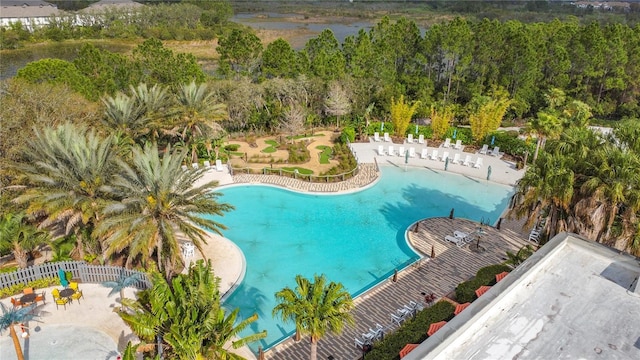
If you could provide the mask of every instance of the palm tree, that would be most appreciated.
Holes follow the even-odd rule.
[[[509,251],[506,252],[507,259],[504,263],[513,267],[514,268],[521,264],[523,262],[529,257],[533,254],[533,249],[531,245],[526,245],[521,248],[515,254]]]
[[[127,95],[119,91],[114,97],[108,96],[102,100],[105,107],[105,116],[103,120],[106,126],[111,130],[123,135],[132,142],[136,142],[139,137],[143,135],[145,126],[143,112],[144,110],[135,97]]]
[[[224,225],[215,221],[212,216],[222,216],[225,211],[233,210],[233,206],[215,201],[220,194],[212,191],[218,183],[214,181],[195,187],[194,183],[204,175],[205,169],[185,171],[180,168],[185,156],[184,152],[173,151],[170,147],[160,156],[157,146],[148,144],[143,148],[133,147],[131,164],[119,159],[120,171],[114,178],[111,186],[104,188],[117,200],[104,207],[104,218],[96,228],[96,234],[102,237],[107,245],[107,255],[125,253],[127,267],[134,261],[139,260],[144,264],[153,259],[157,264],[158,268],[169,280],[182,262],[177,233],[186,236],[202,254],[202,245],[206,243],[204,228],[220,234],[220,229],[225,229]],[[208,219],[202,215],[209,215]]]
[[[273,310],[273,316],[279,316],[285,322],[293,321],[296,325],[296,330],[303,334],[308,334],[311,338],[311,347],[310,360],[317,360],[317,345],[319,340],[329,332],[340,334],[345,326],[354,324],[354,320],[350,311],[355,307],[351,297],[342,284],[333,282],[328,283],[324,275],[315,275],[313,282],[297,274],[296,279],[297,288],[293,289],[287,287],[277,292],[275,296],[278,303]]]
[[[24,355],[22,351],[21,345],[14,327],[16,325],[25,323],[31,320],[37,315],[32,314],[36,306],[35,304],[17,309],[15,308],[11,309],[2,303],[0,303],[0,309],[2,310],[2,314],[0,317],[0,330],[4,331],[4,330],[8,329],[13,342],[16,354],[18,360],[24,360]]]
[[[164,135],[170,135],[174,136],[177,134],[175,126],[169,120],[173,115],[175,99],[168,93],[168,88],[158,84],[154,84],[150,89],[146,84],[142,83],[135,87],[130,86],[131,95],[141,107],[143,121],[144,133],[149,135],[150,142],[157,142],[160,137]]]
[[[28,254],[39,245],[47,243],[49,237],[47,232],[38,230],[35,226],[27,222],[23,214],[12,214],[8,213],[0,218],[0,248],[11,249],[17,263],[20,268],[26,268],[28,264]]]
[[[151,350],[150,344],[159,341],[158,354],[166,351],[169,357],[184,359],[242,359],[242,357],[232,353],[226,347],[230,342],[233,348],[237,348],[245,344],[266,337],[266,331],[238,339],[238,334],[257,319],[256,315],[237,323],[238,308],[227,315],[220,305],[219,279],[213,275],[210,262],[199,260],[189,270],[187,274],[180,274],[169,283],[158,273],[152,274],[153,285],[151,289],[139,292],[137,301],[125,301],[131,311],[118,313],[142,341],[142,347]]]
[[[42,220],[39,227],[57,230],[65,235],[72,233],[76,235],[76,249],[82,258],[84,254],[84,246],[89,244],[91,231],[98,221],[105,195],[101,190],[111,177],[115,167],[114,157],[115,151],[112,137],[100,138],[95,131],[69,124],[65,124],[56,128],[34,129],[34,138],[25,146],[23,161],[15,165],[17,171],[23,177],[26,190],[13,201],[28,204],[26,214]],[[99,244],[93,243],[94,251],[99,252]]]
[[[570,206],[573,199],[575,175],[571,166],[572,160],[567,156],[543,152],[533,167],[529,168],[523,177],[518,183],[517,194],[519,200],[511,211],[517,218],[526,217],[525,227],[532,227],[540,217],[546,218],[544,231],[549,238],[562,231],[567,230],[568,222],[571,213]]]
[[[201,138],[205,138],[212,135],[218,129],[215,125],[216,122],[227,118],[228,116],[225,105],[217,102],[214,97],[214,93],[209,90],[206,84],[197,85],[194,81],[192,83],[181,86],[177,95],[177,101],[178,103],[176,111],[178,117],[177,122],[178,128],[181,129],[181,138],[187,146],[191,146],[192,150],[191,159],[193,163],[197,162],[197,140]]]
[[[123,271],[119,277],[114,281],[106,281],[101,283],[102,286],[113,289],[108,294],[109,297],[119,292],[120,296],[121,306],[121,310],[124,310],[124,305],[122,302],[124,299],[124,289],[132,286],[141,280],[141,273],[133,273],[129,275],[125,275]]]

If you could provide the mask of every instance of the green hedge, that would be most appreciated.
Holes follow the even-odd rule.
[[[397,331],[385,336],[384,340],[373,344],[373,348],[370,352],[366,354],[365,359],[370,360],[382,360],[399,359],[399,352],[407,343],[414,343],[418,344],[422,342],[427,338],[426,334],[431,324],[444,320],[448,321],[453,318],[455,309],[454,305],[447,301],[440,301],[434,305],[419,312],[414,319],[407,320]]]
[[[352,127],[348,126],[343,129],[340,138],[340,143],[345,144],[348,142],[354,142],[355,140],[355,129]]]
[[[484,285],[495,285],[495,275],[496,275],[505,271],[509,272],[512,269],[508,266],[503,264],[497,264],[481,268],[478,271],[473,279],[459,284],[456,288],[455,293],[457,302],[461,303],[472,302],[477,298],[475,290]]]
[[[517,132],[497,131],[486,136],[484,143],[487,144],[491,144],[491,139],[495,136],[494,142],[493,146],[498,146],[501,152],[504,152],[511,155],[523,157],[526,152],[529,152],[529,156],[533,154],[535,150],[535,141],[528,142],[519,138]],[[532,155],[528,158],[531,159]]]
[[[18,284],[0,289],[0,298],[4,298],[22,293],[23,289],[31,287],[35,289],[40,289],[58,285],[60,285],[60,279],[57,277],[49,277],[32,281],[27,284]]]

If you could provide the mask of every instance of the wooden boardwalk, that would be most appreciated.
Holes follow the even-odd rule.
[[[396,282],[387,280],[355,299],[356,308],[353,313],[355,318],[355,328],[348,328],[341,336],[330,335],[319,341],[318,359],[326,359],[330,356],[337,360],[353,360],[362,356],[361,352],[354,346],[354,338],[359,338],[377,323],[382,324],[386,332],[393,331],[395,326],[390,320],[390,314],[411,301],[420,302],[423,298],[420,292],[432,292],[441,297],[452,292],[459,283],[473,277],[479,268],[505,261],[507,251],[516,251],[528,243],[517,222],[503,221],[500,230],[484,225],[485,235],[481,237],[480,244],[486,251],[479,253],[471,251],[468,244],[461,248],[444,240],[445,235],[452,235],[454,230],[464,231],[470,233],[476,231],[477,223],[465,219],[429,218],[419,222],[417,231],[409,231],[408,236],[411,245],[425,257],[407,268],[400,271]],[[309,357],[310,347],[308,338],[297,343],[290,339],[267,351],[265,355],[265,359],[301,360]],[[433,246],[436,257],[430,258]]]

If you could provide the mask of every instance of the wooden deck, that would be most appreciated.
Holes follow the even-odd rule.
[[[502,221],[501,231],[488,226],[484,226],[485,235],[480,238],[480,245],[485,251],[478,253],[471,250],[469,245],[459,247],[444,240],[445,235],[452,235],[454,230],[471,233],[475,231],[478,223],[465,219],[429,218],[419,222],[417,231],[409,231],[408,236],[411,245],[426,257],[399,272],[397,282],[385,281],[355,299],[356,308],[353,313],[355,318],[355,328],[348,328],[341,336],[330,335],[320,340],[318,348],[318,359],[326,359],[330,356],[342,360],[353,360],[362,356],[361,351],[354,346],[354,338],[359,338],[377,323],[382,324],[387,332],[393,331],[397,326],[390,321],[390,314],[411,301],[421,302],[423,298],[420,292],[433,293],[440,297],[452,292],[459,283],[475,275],[478,269],[485,266],[503,262],[506,258],[506,251],[516,251],[527,243],[518,222]],[[301,360],[309,357],[310,347],[308,339],[304,339],[297,343],[290,339],[267,351],[265,359]],[[435,258],[430,258],[433,246]]]

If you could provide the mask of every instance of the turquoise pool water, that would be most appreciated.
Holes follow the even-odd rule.
[[[246,276],[239,288],[226,300],[225,305],[231,308],[240,308],[243,318],[257,313],[260,319],[247,331],[252,333],[266,329],[269,337],[250,346],[255,351],[259,345],[267,349],[293,333],[294,325],[282,323],[271,316],[274,303],[274,293],[287,286],[294,287],[297,273],[310,278],[315,274],[326,274],[330,281],[341,282],[355,297],[379,282],[390,277],[395,269],[404,267],[419,257],[406,244],[404,234],[407,227],[417,220],[429,217],[448,216],[451,208],[455,208],[455,216],[473,220],[490,219],[493,223],[507,207],[513,188],[453,174],[414,168],[383,167],[381,179],[374,186],[359,192],[341,195],[307,195],[272,187],[251,185],[222,188],[220,200],[235,206],[235,210],[217,219],[228,227],[224,235],[236,243],[244,253],[247,263]]]

